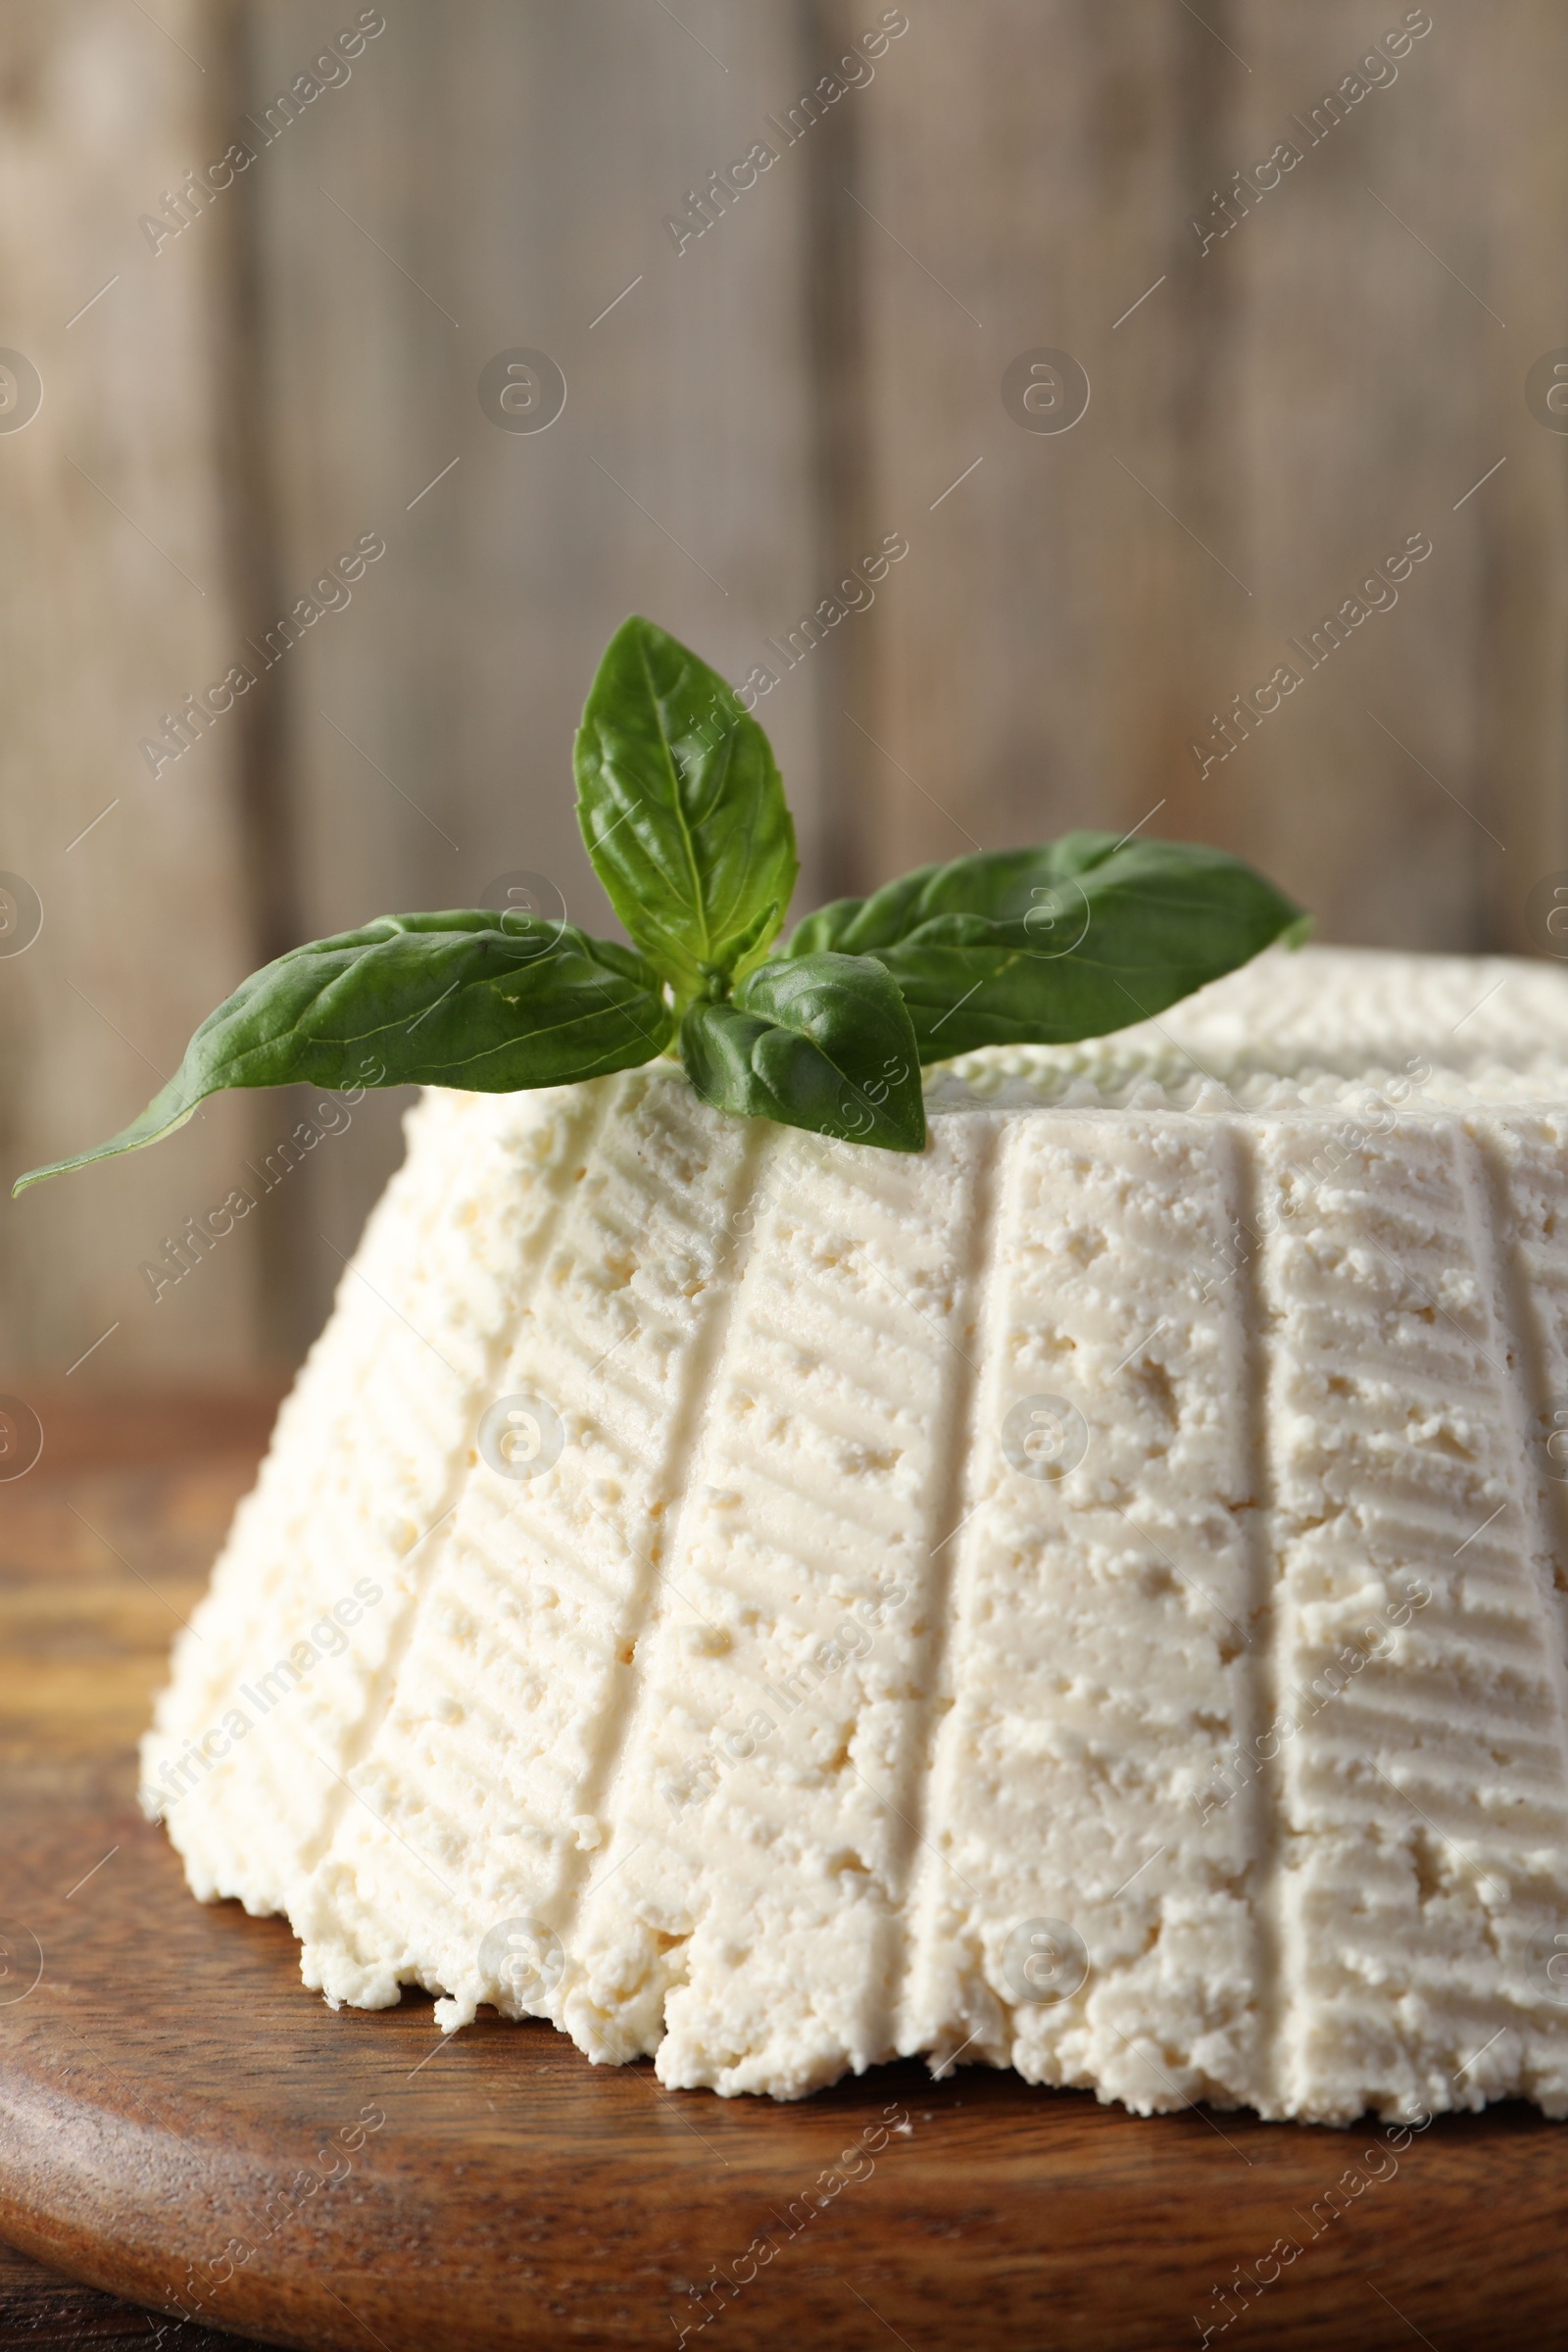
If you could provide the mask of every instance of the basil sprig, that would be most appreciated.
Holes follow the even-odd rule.
[[[1241,861],[1210,849],[1080,831],[1037,848],[980,855],[915,872],[865,899],[841,899],[806,919],[773,955],[798,871],[793,826],[768,740],[720,676],[661,628],[634,616],[614,634],[591,690],[575,748],[579,820],[596,871],[634,944],[630,949],[535,916],[471,909],[392,916],[290,952],[251,976],[195,1033],[179,1070],[137,1119],[107,1143],[22,1177],[13,1189],[162,1139],[220,1089],[308,1082],[325,1089],[419,1083],[494,1092],[576,1083],[678,1051],[694,1092],[711,1106],[898,1152],[924,1149],[921,1064],[990,1044],[1068,1043],[1152,1015],[1281,939],[1297,944],[1310,925],[1296,905]]]

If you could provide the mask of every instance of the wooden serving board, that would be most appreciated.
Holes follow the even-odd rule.
[[[295,1942],[282,1925],[190,1900],[170,1848],[132,1810],[129,1753],[176,1614],[187,1611],[265,1436],[271,1397],[73,1408],[35,1397],[47,1435],[38,1468],[0,1491],[0,1903],[9,1976],[0,1977],[0,2235],[71,2277],[201,2326],[288,2345],[442,2352],[543,2344],[869,2347],[1144,2348],[1217,2342],[1462,2351],[1568,2342],[1568,2131],[1516,2106],[1438,2123],[1397,2149],[1377,2126],[1338,2133],[1200,2111],[1147,2121],[977,2069],[934,2084],[920,2066],[892,2067],[795,2106],[664,2092],[648,2066],[595,2069],[546,2027],[483,2022],[443,2043],[423,1997],[384,2014],[331,2013],[299,1984]]]

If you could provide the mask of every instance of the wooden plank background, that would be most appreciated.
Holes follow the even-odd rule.
[[[69,0],[57,10],[8,10],[0,21],[0,342],[29,359],[43,380],[43,404],[30,423],[0,436],[0,664],[7,723],[0,732],[0,867],[25,876],[43,905],[43,931],[24,952],[0,958],[0,1117],[6,1177],[122,1123],[173,1068],[190,1029],[238,977],[250,942],[238,729],[153,779],[136,744],[184,694],[222,674],[234,637],[221,428],[225,290],[220,243],[196,230],[155,255],[137,217],[208,155],[208,79],[182,51],[211,36],[201,0],[171,0],[159,28],[119,0]],[[249,1136],[248,1106],[221,1102],[193,1124],[173,1155],[125,1163],[122,1184],[92,1176],[0,1208],[0,1362],[58,1375],[119,1323],[77,1375],[245,1359],[260,1344],[255,1238],[243,1230],[159,1313],[138,1284],[137,1266],[186,1215],[223,1198]]]
[[[0,447],[9,726],[0,749],[0,862],[39,890],[46,927],[24,956],[0,958],[6,1174],[98,1134],[138,1107],[200,1016],[263,953],[392,907],[473,902],[501,874],[541,874],[579,919],[611,926],[570,820],[569,735],[600,646],[627,610],[652,611],[740,680],[764,661],[781,674],[763,701],[804,834],[802,906],[926,859],[1096,822],[1216,840],[1261,862],[1318,910],[1325,938],[1530,953],[1529,887],[1567,862],[1567,443],[1525,406],[1530,364],[1566,343],[1568,24],[1542,0],[1466,11],[1344,0],[393,0],[342,69],[314,64],[361,11],[312,0],[61,0],[0,21],[2,342],[40,367],[44,408]],[[220,1103],[161,1152],[28,1197],[0,1224],[0,1363],[56,1377],[117,1324],[73,1381],[297,1355],[398,1147],[396,1097],[368,1102],[196,1272],[153,1303],[138,1266],[301,1114],[289,1099]],[[148,725],[253,643],[365,533],[381,555],[223,720],[155,778],[135,747]],[[566,378],[566,407],[545,432],[502,431],[477,395],[486,362],[518,347],[545,351]],[[1089,408],[1067,431],[1026,430],[1001,390],[1009,364],[1064,350],[1089,376]],[[155,254],[137,218],[239,137],[256,160]],[[908,550],[792,668],[769,653],[889,534]],[[1317,666],[1297,651],[1414,533],[1432,547]],[[697,237],[665,226],[760,138],[777,159]],[[1229,755],[1214,722],[1285,663],[1301,679]],[[822,118],[786,142],[791,106],[825,88]],[[305,75],[319,84],[287,121],[269,105]]]

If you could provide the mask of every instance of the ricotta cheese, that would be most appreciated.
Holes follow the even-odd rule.
[[[928,1074],[929,1149],[905,1158],[708,1111],[668,1062],[577,1088],[508,1097],[429,1093],[193,1621],[142,1749],[142,1803],[167,1822],[196,1894],[289,1916],[307,1983],[334,2004],[387,2005],[417,1982],[450,2031],[485,2004],[553,2021],[596,2061],[652,2053],[666,2084],[796,2096],[898,2054],[1002,2065],[1148,2112],[1203,2100],[1319,2122],[1526,2097],[1568,2114],[1568,975],[1549,965],[1313,951],[1270,955],[1152,1022],[1067,1050],[992,1050]]]

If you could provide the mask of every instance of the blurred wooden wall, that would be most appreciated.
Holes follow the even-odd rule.
[[[31,364],[43,388],[37,414],[0,404],[0,869],[21,875],[42,906],[42,928],[0,935],[0,1126],[4,1178],[112,1132],[136,1112],[175,1067],[190,1030],[242,974],[256,927],[245,855],[249,711],[155,779],[137,745],[186,695],[224,673],[237,634],[234,518],[243,479],[233,460],[229,250],[220,214],[155,252],[138,219],[210,158],[223,76],[219,15],[202,0],[160,0],[162,27],[120,0],[64,0],[0,15],[0,342]],[[193,1276],[155,1305],[138,1267],[233,1186],[252,1136],[251,1104],[214,1102],[173,1146],[0,1205],[0,1365],[72,1382],[249,1362],[264,1344],[259,1225],[238,1228]]]
[[[780,674],[761,702],[802,824],[804,905],[927,859],[1091,823],[1199,836],[1240,850],[1315,906],[1330,940],[1530,952],[1529,887],[1567,862],[1568,440],[1526,407],[1531,363],[1568,341],[1561,251],[1568,222],[1568,21],[1539,0],[1469,10],[1183,0],[391,0],[366,13],[314,0],[64,0],[0,21],[2,343],[33,356],[47,391],[36,420],[0,442],[9,725],[0,754],[0,867],[27,875],[47,906],[37,944],[0,965],[7,1173],[106,1130],[139,1105],[202,1013],[264,953],[393,907],[474,902],[502,874],[535,872],[591,927],[611,924],[570,818],[569,736],[601,644],[627,610],[651,611],[740,681],[764,662]],[[395,1097],[368,1102],[194,1275],[153,1304],[139,1270],[149,1244],[222,1194],[235,1158],[288,1131],[294,1104],[224,1102],[161,1151],[28,1197],[0,1226],[4,1362],[60,1373],[112,1323],[121,1328],[73,1379],[298,1352],[397,1149]],[[386,548],[223,722],[153,778],[135,747],[145,725],[254,643],[365,535]],[[526,347],[564,374],[566,406],[543,432],[505,430],[478,389],[488,362]],[[1042,350],[1067,353],[1091,393],[1069,430],[1041,430],[1003,383]],[[238,137],[256,160],[155,254],[137,217]],[[793,667],[770,652],[888,536],[908,549]],[[1413,534],[1432,547],[1316,667],[1299,647]],[[762,138],[777,160],[720,212],[710,181]],[[1275,710],[1215,726],[1285,663],[1301,677]]]
[[[1222,0],[1199,13],[1159,0],[1099,8],[994,0],[927,13],[862,115],[861,213],[849,221],[863,286],[876,482],[915,541],[862,688],[889,760],[865,767],[857,864],[866,875],[961,849],[963,829],[992,844],[1082,822],[1131,826],[1161,802],[1156,828],[1216,841],[1258,859],[1318,910],[1324,937],[1425,949],[1526,948],[1525,898],[1540,873],[1568,862],[1564,442],[1526,413],[1523,379],[1536,354],[1568,340],[1560,258],[1568,196],[1556,120],[1568,83],[1568,19],[1530,0],[1431,15],[1431,29],[1369,71],[1361,63],[1407,15],[1355,0]],[[1020,430],[997,395],[1009,356],[1040,345],[1066,347],[1092,379],[1089,412],[1059,436]],[[1433,555],[1314,671],[1293,650],[1414,531],[1431,537]],[[1225,750],[1210,721],[1287,662],[1303,676],[1237,752],[1203,770],[1191,745]],[[1229,229],[1214,199],[1285,141],[1300,155]],[[1353,75],[1366,89],[1313,144],[1312,109]],[[929,503],[974,459],[978,470],[932,513]]]

